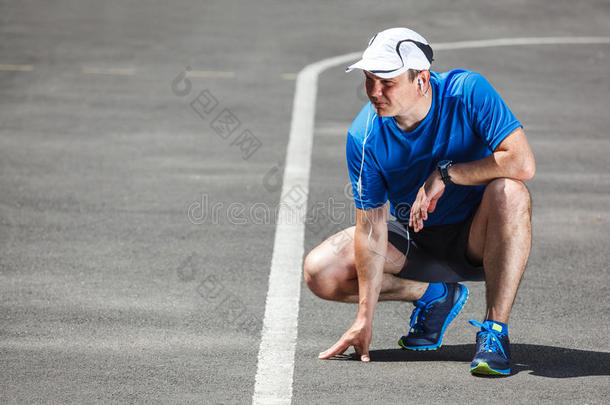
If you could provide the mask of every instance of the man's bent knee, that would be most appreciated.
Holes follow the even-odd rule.
[[[490,182],[486,187],[484,196],[490,199],[494,206],[502,214],[511,215],[517,213],[526,213],[531,214],[531,199],[530,194],[526,186],[522,181],[506,178],[497,178]]]
[[[324,251],[316,248],[309,253],[305,259],[303,267],[304,271],[304,278],[310,290],[316,295],[321,298],[329,300],[340,300],[344,294],[341,288],[341,282],[345,280],[346,276],[345,271],[341,271],[329,258],[324,255]]]
[[[318,277],[321,270],[322,265],[320,256],[314,248],[305,258],[303,266],[304,278],[307,284],[311,289],[311,283]]]

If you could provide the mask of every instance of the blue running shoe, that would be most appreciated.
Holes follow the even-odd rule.
[[[502,327],[496,323],[488,320],[481,323],[472,319],[469,321],[473,326],[480,327],[480,331],[476,334],[476,353],[470,367],[471,374],[505,376],[510,374],[510,362],[511,358],[508,335],[502,332]]]
[[[401,337],[398,342],[401,347],[411,350],[436,350],[441,346],[443,335],[447,327],[455,317],[459,314],[468,298],[468,290],[466,286],[456,283],[445,283],[446,287],[445,294],[438,298],[429,302],[423,302],[420,300],[414,302],[415,308],[411,314],[410,323],[410,330],[408,334]]]

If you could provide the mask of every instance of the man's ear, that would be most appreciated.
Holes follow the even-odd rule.
[[[423,95],[427,97],[429,91],[430,85],[429,80],[430,82],[430,72],[429,70],[425,70],[421,72],[416,80],[421,81],[421,84],[419,84],[419,87]]]
[[[430,77],[430,71],[428,70],[424,70],[420,72],[419,77],[420,78],[421,78],[425,87],[426,88],[427,88],[429,83]]]

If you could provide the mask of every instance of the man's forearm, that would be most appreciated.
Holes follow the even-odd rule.
[[[372,323],[374,312],[380,293],[383,277],[383,269],[387,247],[387,232],[373,232],[369,244],[368,232],[363,229],[357,229],[354,237],[355,249],[355,261],[358,278],[359,295],[358,318]]]
[[[521,181],[530,179],[534,175],[535,169],[535,164],[533,155],[522,130],[518,129],[506,138],[491,155],[476,161],[455,164],[449,168],[448,172],[451,179],[455,184],[464,185],[484,185],[497,178],[510,178]]]
[[[453,183],[461,185],[483,185],[487,184],[494,179],[503,177],[508,178],[512,178],[518,180],[525,180],[529,178],[526,173],[519,168],[510,165],[504,165],[502,161],[503,157],[503,152],[498,152],[476,161],[455,164],[449,168],[448,172]]]

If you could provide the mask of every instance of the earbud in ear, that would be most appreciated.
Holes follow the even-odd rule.
[[[423,83],[421,79],[418,79],[418,84],[420,89],[423,94],[424,92]]]

